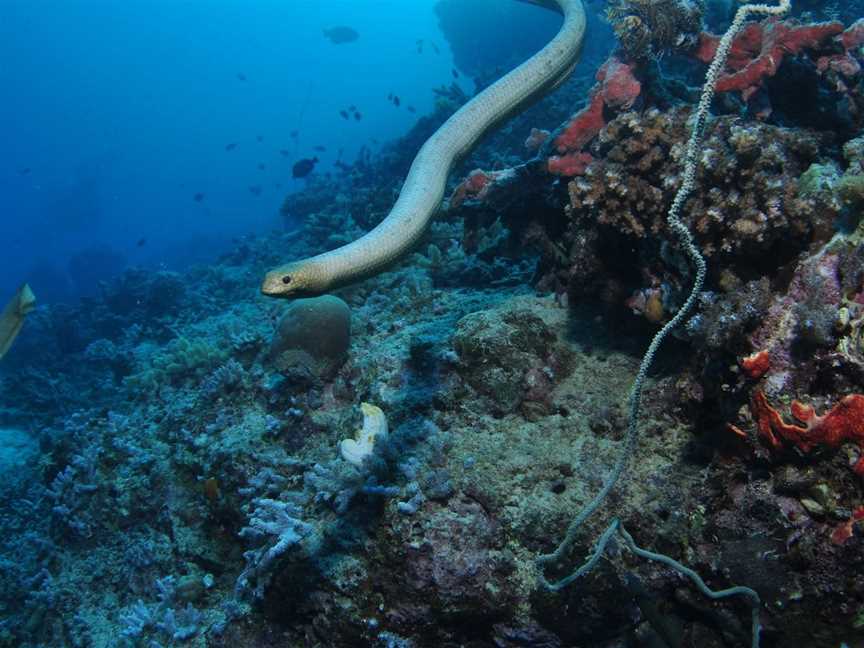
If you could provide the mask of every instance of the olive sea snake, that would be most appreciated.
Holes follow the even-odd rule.
[[[284,265],[267,273],[261,289],[264,294],[275,297],[295,297],[316,295],[379,273],[410,250],[419,239],[438,210],[443,199],[448,176],[455,163],[470,150],[484,133],[544,92],[557,86],[569,75],[579,58],[586,29],[586,14],[581,0],[525,0],[563,13],[564,21],[557,35],[541,50],[518,67],[478,94],[451,116],[424,144],[413,161],[398,198],[387,217],[371,231],[355,241],[331,251]]]

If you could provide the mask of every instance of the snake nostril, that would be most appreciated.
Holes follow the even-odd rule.
[[[286,275],[282,277],[282,283],[285,284],[290,284],[292,280],[291,276],[287,275]]]

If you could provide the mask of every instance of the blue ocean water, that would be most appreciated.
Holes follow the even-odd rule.
[[[360,148],[404,134],[417,116],[386,104],[387,93],[396,92],[423,115],[432,107],[431,86],[449,80],[453,60],[438,29],[431,2],[263,2],[250,7],[242,3],[106,2],[33,3],[13,1],[3,4],[2,43],[4,101],[0,110],[4,150],[0,196],[7,246],[0,269],[4,295],[28,279],[46,302],[68,298],[93,290],[91,277],[80,287],[67,271],[70,258],[98,247],[119,258],[93,273],[103,279],[129,265],[176,267],[209,258],[228,247],[231,237],[283,226],[277,213],[285,194],[304,185],[291,177],[291,166],[300,158],[318,156],[320,171],[331,170],[341,148],[343,160],[352,161]],[[344,23],[353,26],[362,36],[355,42],[335,46],[321,31]],[[442,54],[415,55],[416,39],[437,42]],[[338,111],[355,104],[364,119],[345,123]],[[260,195],[251,194],[249,187],[260,187]]]
[[[9,2],[0,5],[0,455],[0,648],[223,646],[447,648],[699,648],[864,646],[864,0],[779,0],[755,7],[727,0],[286,0]]]

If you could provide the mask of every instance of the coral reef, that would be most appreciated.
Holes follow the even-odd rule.
[[[313,379],[331,378],[347,358],[351,336],[351,313],[347,304],[336,296],[327,295],[319,297],[295,300],[287,306],[278,323],[270,344],[269,354],[272,363],[283,372],[306,373]]]
[[[739,91],[745,99],[752,95],[767,78],[775,75],[786,56],[795,56],[806,50],[816,50],[828,40],[843,33],[843,25],[838,22],[809,25],[797,25],[784,21],[768,21],[749,25],[736,37],[729,55],[728,66],[731,70],[718,79],[717,92]],[[713,60],[720,37],[708,34],[701,34],[694,56],[705,63]]]
[[[671,50],[681,50],[690,47],[697,39],[701,28],[704,9],[704,0],[613,0],[606,9],[607,19],[611,22],[620,47],[629,59],[635,60],[662,55]]]
[[[254,293],[259,274],[285,256],[300,258],[343,244],[375,226],[391,203],[417,147],[466,96],[453,88],[440,89],[438,108],[403,139],[366,151],[340,174],[317,176],[285,202],[293,230],[243,238],[218,260],[180,272],[129,269],[77,305],[45,304],[34,310],[0,368],[0,645],[7,646],[488,646],[736,646],[750,641],[747,601],[702,596],[742,584],[759,593],[763,646],[854,646],[864,641],[864,490],[860,407],[864,390],[864,142],[859,121],[861,23],[848,24],[861,3],[834,4],[842,29],[781,58],[772,75],[759,77],[745,105],[736,89],[714,102],[720,116],[708,120],[692,192],[680,212],[709,268],[693,310],[644,379],[639,444],[620,485],[545,573],[549,582],[566,577],[585,555],[594,556],[594,570],[576,586],[551,593],[539,585],[535,556],[551,552],[577,512],[603,488],[628,444],[628,393],[649,339],[684,305],[693,274],[665,216],[682,182],[692,94],[662,94],[674,82],[691,85],[702,64],[691,55],[663,56],[663,80],[646,63],[592,50],[585,68],[553,95],[502,127],[465,160],[447,189],[451,200],[410,257],[383,274],[319,300],[280,304]],[[813,2],[799,22],[754,23],[734,45],[729,77],[754,65],[770,41],[834,19]],[[791,110],[782,93],[802,70],[810,71],[820,98],[800,100],[826,116],[824,125]],[[850,116],[841,130],[831,121],[842,99]],[[703,587],[680,577],[684,565],[700,575]],[[595,539],[610,541],[600,561]],[[354,437],[365,426],[375,443]]]

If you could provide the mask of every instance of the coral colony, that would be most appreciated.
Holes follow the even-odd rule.
[[[429,227],[385,268],[354,268],[351,255],[393,207],[413,160],[424,143],[470,102],[464,66],[436,91],[433,112],[419,115],[405,137],[341,162],[335,174],[309,168],[281,211],[298,229],[242,238],[221,258],[181,271],[128,269],[79,304],[37,303],[28,285],[6,298],[0,321],[0,512],[0,647],[204,646],[423,647],[855,646],[864,644],[864,123],[864,1],[745,4],[691,0],[612,0],[587,26],[598,33],[569,79],[552,78],[454,166]],[[305,261],[332,250],[351,280],[283,302],[270,297],[304,278]],[[440,0],[436,10],[443,26],[481,20],[462,0]],[[444,30],[456,64],[476,50],[468,32]],[[576,48],[581,47],[579,0],[560,0],[568,15]],[[369,42],[345,26],[326,36],[341,48]],[[501,71],[476,72],[478,93],[489,87]]]

